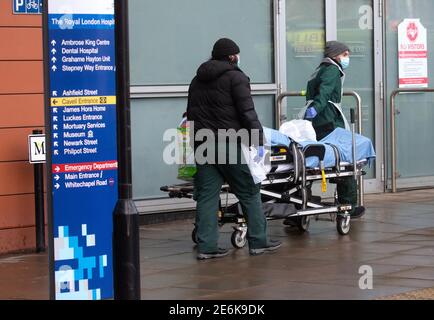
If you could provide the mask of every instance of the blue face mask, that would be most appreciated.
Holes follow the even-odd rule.
[[[349,67],[350,63],[350,58],[348,57],[343,57],[345,58],[341,58],[340,63],[343,69],[347,69]]]
[[[240,55],[239,54],[235,56],[237,56],[237,66],[240,67],[241,66],[240,59]]]

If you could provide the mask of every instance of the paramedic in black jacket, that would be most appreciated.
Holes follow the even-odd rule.
[[[247,164],[241,162],[241,152],[239,143],[235,143],[238,155],[235,164],[222,164],[217,161],[221,152],[226,152],[224,157],[228,162],[228,151],[230,143],[225,140],[219,140],[218,130],[241,129],[250,133],[251,137],[250,144],[254,143],[254,132],[256,132],[256,146],[259,158],[264,156],[262,127],[255,110],[251,94],[249,78],[239,69],[240,57],[240,49],[234,41],[226,38],[221,38],[214,45],[211,59],[200,66],[190,85],[187,112],[187,119],[194,122],[194,129],[195,133],[201,129],[211,130],[214,134],[216,142],[216,154],[214,163],[197,164],[197,171],[194,179],[195,189],[194,196],[197,203],[196,223],[198,246],[198,259],[206,259],[222,257],[228,255],[228,249],[218,248],[218,216],[221,185],[226,181],[239,200],[248,224],[247,237],[250,255],[256,255],[268,251],[274,251],[282,244],[277,241],[267,240],[267,222],[262,210],[260,191],[260,184],[255,184],[252,177]],[[195,142],[195,150],[199,144]]]

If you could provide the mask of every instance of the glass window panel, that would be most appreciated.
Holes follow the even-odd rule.
[[[324,45],[325,41],[325,11],[324,0],[306,0],[301,3],[300,0],[286,0],[286,34],[287,74],[287,91],[301,91],[306,89],[307,81],[314,70],[319,64],[323,56]],[[305,104],[305,98],[290,97],[286,98],[287,112],[287,116],[289,120],[294,119],[297,115],[299,111]]]
[[[144,99],[132,100],[131,111],[132,137],[133,194],[134,199],[142,199],[168,196],[159,190],[161,186],[171,184],[183,182],[176,180],[177,174],[177,165],[168,165],[163,162],[163,150],[169,143],[163,143],[163,134],[167,129],[176,128],[180,121],[187,104],[187,98],[162,98],[158,99]],[[273,127],[274,111],[274,96],[254,96],[253,98],[258,115],[263,126]]]
[[[267,0],[167,0],[149,1],[137,0],[131,0],[129,4],[130,12],[130,44],[131,66],[131,85],[177,85],[188,84],[195,73],[198,66],[210,57],[213,44],[218,38],[225,37],[231,38],[240,46],[242,68],[251,78],[252,83],[274,83],[273,0]]]
[[[172,99],[154,99],[132,100],[131,109],[132,141],[133,191],[133,196],[136,200],[158,196],[163,196],[163,193],[159,191],[160,187],[164,185],[176,183],[177,169],[177,165],[168,165],[163,162],[163,150],[167,144],[163,144],[163,134],[167,129],[176,128],[182,119],[182,115],[186,107],[186,99],[170,98]]]
[[[274,128],[274,124],[275,120],[274,116],[275,114],[274,110],[275,102],[275,96],[266,96],[260,95],[262,96],[253,96],[256,111],[260,120],[262,125],[269,128]]]

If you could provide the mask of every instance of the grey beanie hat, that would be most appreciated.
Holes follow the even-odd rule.
[[[349,47],[345,44],[337,41],[328,41],[326,44],[324,53],[325,57],[333,58],[341,54],[346,51],[350,51]]]

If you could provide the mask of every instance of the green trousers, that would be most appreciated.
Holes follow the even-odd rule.
[[[267,221],[262,210],[262,205],[260,193],[260,184],[255,184],[249,170],[247,164],[209,164],[197,165],[197,170],[194,180],[195,189],[194,193],[194,197],[197,202],[196,225],[198,244],[198,251],[201,253],[208,253],[217,251],[219,234],[218,223],[218,216],[221,185],[225,182],[229,184],[232,191],[239,200],[248,225],[247,239],[250,248],[261,248],[266,246],[267,242],[266,229],[267,231]]]

